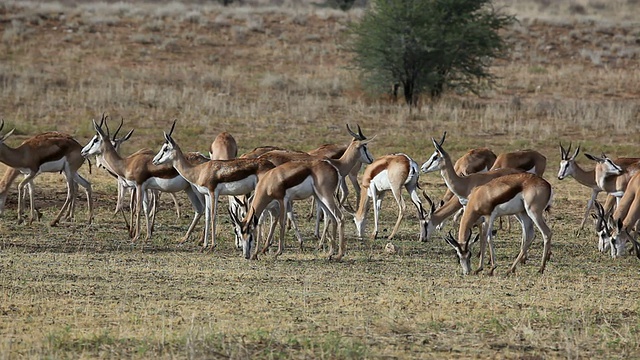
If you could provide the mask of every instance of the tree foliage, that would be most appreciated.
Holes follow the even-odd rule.
[[[504,54],[506,46],[498,31],[514,21],[514,17],[500,13],[492,5],[490,0],[372,0],[361,21],[352,25],[349,49],[355,53],[355,64],[362,72],[366,88],[379,92],[388,89],[391,84],[398,84],[402,87],[407,104],[415,105],[419,94],[427,92],[433,99],[439,97],[446,88],[461,88],[476,93],[481,82],[492,84],[494,77],[487,70],[491,60]]]

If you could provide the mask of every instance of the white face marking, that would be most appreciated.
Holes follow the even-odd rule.
[[[169,162],[173,160],[173,153],[174,155],[173,147],[167,142],[165,142],[158,153],[153,157],[152,163],[155,165],[161,165]]]
[[[573,175],[573,161],[563,160],[560,163],[560,168],[558,174],[558,179],[561,180],[568,176]]]
[[[436,150],[427,161],[422,165],[421,170],[424,173],[432,172],[435,171],[440,170],[442,162],[442,158]]]
[[[101,147],[102,141],[100,136],[98,135],[94,135],[94,137],[85,145],[81,151],[81,156],[86,157],[93,155],[97,155],[101,153]]]
[[[357,235],[359,238],[363,238],[364,236],[364,231],[366,223],[366,217],[363,216],[362,219],[358,219],[358,217],[356,214],[354,217],[354,221],[356,228]]]

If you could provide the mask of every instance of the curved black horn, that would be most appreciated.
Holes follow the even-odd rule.
[[[118,133],[121,129],[123,125],[123,117],[121,117],[121,121],[118,127],[114,133],[113,135],[113,139],[115,142]]]
[[[168,136],[171,136],[175,128],[175,127],[177,120],[178,119],[174,119],[172,126],[169,133],[168,132]]]
[[[447,133],[448,132],[444,131],[443,135],[439,143],[440,146],[444,143]]]
[[[354,132],[350,129],[349,124],[346,124],[347,129],[349,133],[352,137],[356,139],[361,140],[359,135]]]
[[[107,117],[106,114],[106,112],[102,112],[104,113],[102,114],[99,126],[101,129]]]
[[[4,119],[0,119],[0,132],[3,128],[4,126]]]
[[[359,124],[357,124],[357,127],[358,133],[360,137],[359,141],[360,140],[365,140],[366,138],[363,134],[361,128]]]

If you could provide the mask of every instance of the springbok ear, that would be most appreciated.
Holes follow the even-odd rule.
[[[15,130],[15,128],[11,130],[5,134],[0,137],[0,141],[4,141],[5,140],[11,136]]]
[[[171,139],[170,135],[165,132],[163,132],[164,137],[166,142],[170,144],[173,144],[173,140]]]
[[[435,205],[431,198],[427,195],[426,191],[422,190],[423,195],[428,203],[430,207],[429,213],[432,214],[435,212]]]
[[[459,243],[455,239],[452,234],[450,230],[449,233],[445,236],[442,238],[444,239],[446,243],[453,247],[457,252],[460,252],[461,249]]]
[[[566,151],[562,145],[561,141],[560,143],[559,141],[559,145],[561,153],[561,160],[566,160]]]
[[[98,125],[95,120],[96,119],[92,119],[92,121],[94,128],[98,134],[99,135],[102,137],[106,137],[106,135],[102,129],[101,126],[103,125]]]
[[[130,130],[124,137],[123,137],[121,141],[125,141],[129,140],[133,133],[135,129]]]
[[[581,146],[579,145],[576,149],[574,153],[571,157],[571,159],[575,159],[578,155],[580,151]]]
[[[604,159],[596,157],[596,156],[586,153],[583,154],[589,159],[593,161],[599,162],[603,162],[604,160]]]
[[[469,243],[469,245],[472,245],[476,243],[480,238],[480,233],[478,233]]]

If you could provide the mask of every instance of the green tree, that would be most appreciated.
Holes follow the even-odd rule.
[[[503,14],[492,6],[491,0],[372,0],[361,21],[352,25],[348,48],[355,53],[355,64],[362,72],[365,88],[377,92],[388,91],[390,84],[403,89],[406,103],[412,106],[416,104],[419,95],[426,92],[434,99],[440,97],[446,88],[462,88],[477,94],[481,84],[493,85],[495,77],[487,71],[492,59],[503,56],[507,47],[498,31],[516,20],[513,16]]]

